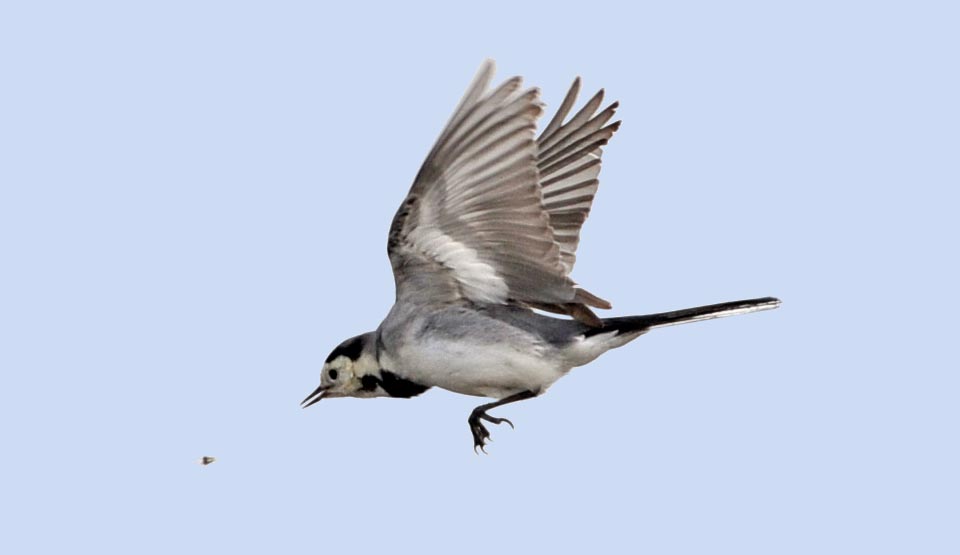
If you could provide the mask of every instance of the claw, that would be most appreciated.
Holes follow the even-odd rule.
[[[486,421],[498,425],[506,422],[512,429],[516,429],[514,425],[509,419],[490,416],[486,411],[508,403],[511,403],[534,397],[538,394],[531,391],[523,391],[507,397],[496,402],[483,405],[477,407],[473,410],[468,418],[468,422],[473,436],[475,445],[474,449],[476,454],[478,449],[486,454],[485,446],[488,441],[492,442],[489,431],[481,421]]]
[[[494,424],[498,425],[503,423],[507,423],[512,429],[516,429],[514,425],[508,418],[493,417],[485,413],[483,413],[478,416],[482,419]]]
[[[471,428],[474,438],[475,445],[474,448],[476,454],[479,454],[478,449],[485,454],[487,454],[485,447],[485,443],[489,438],[489,432],[481,425]]]
[[[476,454],[478,449],[486,455],[485,445],[493,441],[488,430],[481,421],[486,421],[498,425],[506,422],[513,430],[515,428],[513,423],[509,419],[496,417],[491,416],[484,412],[478,412],[472,415],[468,420],[474,439],[475,446],[474,449]]]

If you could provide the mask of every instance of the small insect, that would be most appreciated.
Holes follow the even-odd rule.
[[[208,456],[204,456],[197,460],[197,463],[204,466],[211,464],[216,461],[215,457]]]

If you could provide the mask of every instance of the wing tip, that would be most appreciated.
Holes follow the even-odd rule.
[[[496,63],[494,58],[488,57],[483,60],[477,73],[480,74],[487,73],[491,73],[495,72],[496,68]]]

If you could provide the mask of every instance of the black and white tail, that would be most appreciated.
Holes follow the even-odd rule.
[[[640,332],[642,333],[654,328],[743,314],[776,308],[782,303],[779,299],[771,297],[764,297],[716,304],[648,315],[608,318],[602,320],[604,326],[590,330],[584,335],[587,337],[616,331],[620,333]]]

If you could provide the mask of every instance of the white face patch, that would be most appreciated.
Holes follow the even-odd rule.
[[[354,363],[347,357],[342,355],[323,365],[321,380],[321,385],[334,391],[350,381],[353,377],[352,367]]]
[[[363,377],[367,375],[379,375],[379,366],[374,357],[368,354],[364,354],[358,360],[354,361],[342,355],[323,365],[321,380],[321,385],[327,389],[326,397],[370,397],[383,396],[383,392],[371,392],[363,389]]]
[[[507,299],[509,289],[503,278],[499,276],[494,267],[482,261],[475,250],[453,239],[435,228],[425,226],[416,228],[409,234],[408,239],[413,248],[452,270],[466,297],[477,302],[502,303]]]

